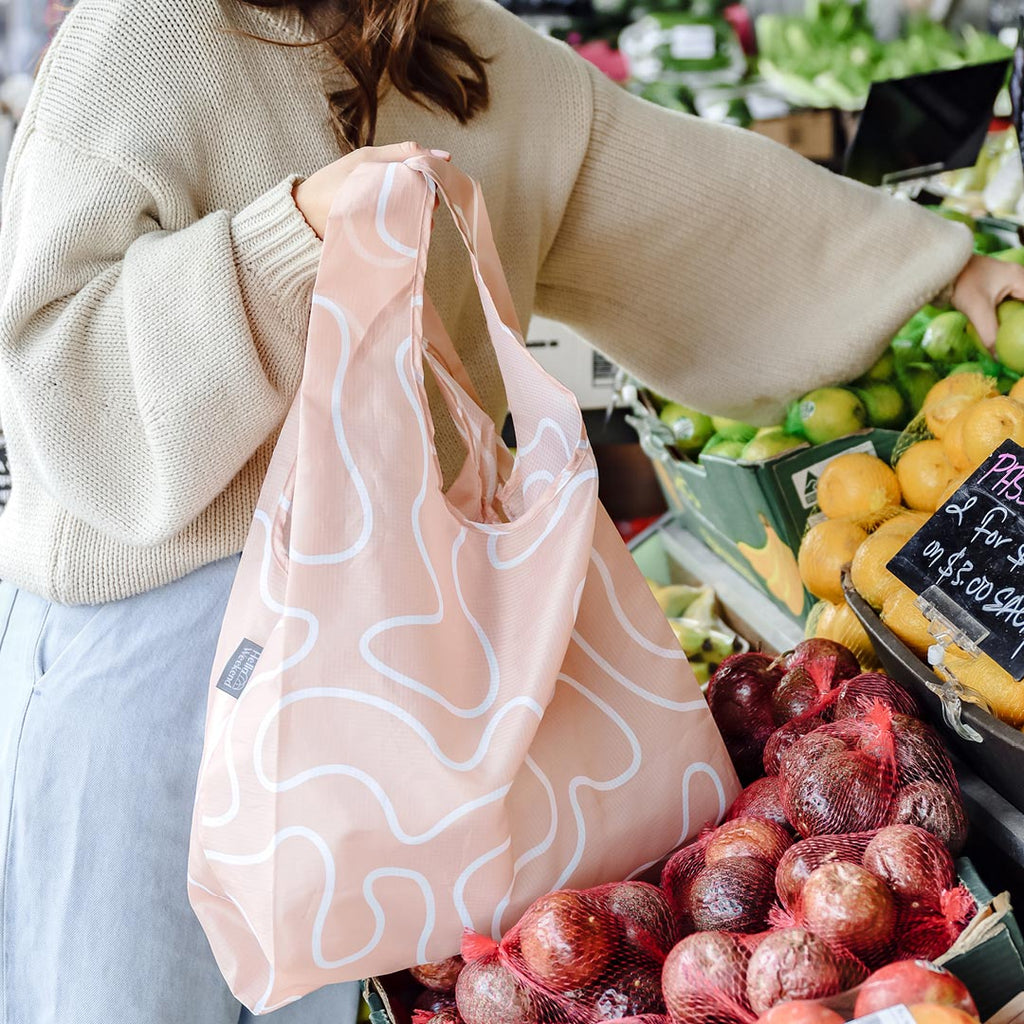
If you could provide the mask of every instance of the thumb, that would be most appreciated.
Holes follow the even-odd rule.
[[[962,301],[961,310],[968,318],[975,329],[982,343],[990,350],[994,348],[998,327],[998,322],[994,306],[986,297],[975,293],[968,298],[965,296]]]

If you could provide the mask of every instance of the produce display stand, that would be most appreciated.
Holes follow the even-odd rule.
[[[975,922],[940,962],[964,980],[974,995],[983,1019],[997,1024],[1019,1024],[1014,1015],[1014,998],[1024,991],[1024,939],[1012,911],[1013,902],[1024,906],[1024,813],[998,793],[960,758],[953,758],[972,829],[965,857],[956,862],[959,876],[982,908]],[[724,620],[755,647],[771,654],[789,650],[803,638],[802,629],[788,616],[782,613],[763,593],[685,529],[678,516],[670,512],[629,543],[634,558],[645,575],[660,583],[700,583],[715,586]],[[410,1024],[408,977],[402,973],[364,982],[365,1013],[371,1024]],[[904,672],[893,662],[893,676],[911,686]],[[942,713],[925,699],[933,717]],[[861,616],[865,609],[857,605],[854,610]],[[919,686],[911,687],[921,697]]]

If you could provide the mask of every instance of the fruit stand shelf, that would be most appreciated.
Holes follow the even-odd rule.
[[[718,595],[723,611],[723,617],[730,627],[750,642],[753,648],[776,654],[791,649],[804,638],[802,629],[781,611],[738,572],[711,551],[677,521],[673,513],[668,513],[630,543],[630,547],[636,560],[647,576],[669,583],[711,584]]]

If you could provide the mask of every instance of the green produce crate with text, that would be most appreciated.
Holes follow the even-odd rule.
[[[816,504],[816,483],[823,469],[836,455],[853,450],[866,451],[888,460],[898,435],[896,431],[871,429],[819,445],[804,445],[759,462],[743,462],[724,456],[701,454],[697,462],[680,460],[658,442],[657,436],[640,428],[641,442],[652,461],[669,506],[677,512],[687,528],[720,557],[764,592],[779,608],[796,621],[802,623],[817,600],[806,591],[800,579],[796,557],[809,515]]]

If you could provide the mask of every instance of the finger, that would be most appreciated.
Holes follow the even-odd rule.
[[[373,162],[401,162],[416,156],[427,156],[429,151],[412,140],[406,142],[377,147],[366,147],[358,152],[362,159]]]
[[[992,350],[995,343],[998,326],[997,318],[993,304],[984,294],[971,293],[970,297],[963,297],[961,311],[965,313],[977,332],[980,339],[987,348]]]

